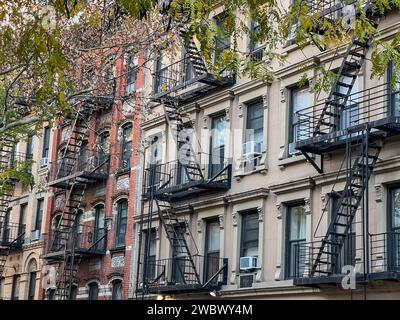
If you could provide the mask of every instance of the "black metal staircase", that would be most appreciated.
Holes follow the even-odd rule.
[[[366,130],[349,133],[349,135],[357,135],[361,140],[359,147],[360,149],[349,167],[346,171],[346,183],[343,191],[336,194],[340,195],[339,204],[333,213],[333,218],[328,228],[327,232],[315,257],[312,257],[312,264],[310,276],[326,275],[330,275],[337,271],[336,265],[343,245],[348,235],[356,214],[359,208],[368,184],[368,182],[377,161],[384,142],[384,136],[376,136],[372,133],[370,128],[364,129]],[[347,153],[351,153],[351,137],[349,136],[347,140]],[[350,159],[354,158],[351,155],[347,154]]]
[[[201,282],[199,274],[193,259],[187,242],[185,237],[186,229],[186,222],[179,219],[178,218],[174,209],[170,203],[155,199],[160,220],[166,233],[172,249],[172,258],[176,260],[176,272],[179,273],[180,277],[184,284],[191,283],[201,284]]]
[[[361,41],[358,40],[354,37],[346,52],[335,81],[334,82],[330,93],[325,103],[325,106],[320,115],[320,119],[317,124],[314,131],[314,136],[324,134],[331,131],[336,131],[340,123],[340,113],[336,112],[341,108],[344,109],[347,105],[349,97],[351,93],[359,72],[363,64],[372,39],[369,39]]]

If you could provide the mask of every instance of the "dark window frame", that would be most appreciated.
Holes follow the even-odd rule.
[[[50,148],[50,139],[51,131],[50,127],[45,127],[43,130],[43,142],[41,154],[41,158],[49,158],[50,156],[49,152]],[[43,165],[42,167],[44,167]]]
[[[128,122],[121,127],[122,133],[122,137],[120,147],[121,145],[120,160],[121,158],[120,165],[120,169],[123,170],[129,170],[131,167],[132,152],[133,142],[133,124],[132,122]],[[127,139],[128,135],[130,135],[130,139]],[[126,133],[129,132],[130,130],[130,133]]]
[[[126,233],[128,224],[127,222],[128,218],[129,204],[128,199],[122,199],[118,201],[117,206],[117,220],[115,236],[115,248],[120,249],[120,248],[124,248],[126,244]],[[122,234],[121,230],[122,226],[124,226],[125,230]],[[126,210],[122,207],[126,202]],[[126,214],[124,217],[122,214],[125,210]],[[123,240],[122,242],[122,238],[123,236]]]
[[[220,235],[219,225],[219,221],[220,220],[216,219],[205,220],[206,226],[205,240],[204,253],[205,258],[204,265],[204,282],[206,282],[218,271],[220,267],[219,263],[220,261],[221,247],[220,239],[218,239],[219,245],[218,250],[209,250],[209,243],[211,232],[210,226],[213,224],[216,224],[218,228],[218,234]],[[218,277],[212,282],[215,284],[217,283]],[[213,264],[217,261],[217,265]]]
[[[240,248],[240,257],[246,257],[245,250],[247,250],[252,247],[246,244],[245,246],[244,238],[245,240],[245,235],[250,233],[248,232],[252,231],[257,230],[257,248],[258,254],[257,252],[257,257],[258,259],[260,253],[259,250],[260,246],[259,231],[259,216],[256,208],[242,212],[241,215],[240,245],[239,250]],[[246,229],[246,224],[248,224],[250,219],[254,219],[257,223],[257,227],[255,228]],[[251,243],[255,241],[250,240],[248,241],[245,242],[247,243]]]
[[[33,231],[39,230],[39,234],[41,231],[42,223],[43,219],[44,209],[44,198],[39,198],[41,199],[37,199],[36,206],[35,222]],[[41,206],[39,205],[40,203],[41,205]]]
[[[98,300],[99,296],[99,284],[96,282],[92,282],[88,284],[88,300]]]
[[[295,202],[288,203],[284,206],[286,206],[286,212],[285,219],[286,217],[285,226],[285,267],[284,269],[285,279],[293,279],[297,274],[291,274],[292,268],[292,249],[291,251],[292,246],[291,244],[297,242],[297,246],[307,241],[306,238],[302,239],[290,240],[291,228],[291,209],[298,207],[305,206],[305,201],[297,201]],[[294,271],[296,271],[296,266],[294,266]]]

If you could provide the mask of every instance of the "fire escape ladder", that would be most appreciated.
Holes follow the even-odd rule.
[[[190,62],[194,73],[196,78],[197,77],[209,74],[208,73],[208,70],[206,65],[200,52],[192,36],[188,36],[188,32],[184,25],[180,25],[178,33],[179,33],[179,37],[185,49],[186,56]]]
[[[321,275],[331,275],[335,270],[336,265],[338,261],[340,252],[354,220],[356,213],[359,208],[370,177],[377,161],[384,142],[385,137],[375,137],[370,128],[354,133],[349,133],[347,140],[348,148],[351,148],[351,138],[355,135],[361,138],[360,151],[355,157],[353,162],[346,171],[346,183],[343,192],[341,192],[339,202],[332,215],[332,220],[312,263],[310,276]],[[352,156],[346,155],[350,160]]]
[[[200,277],[186,240],[185,238],[186,228],[185,222],[178,219],[174,208],[169,203],[155,199],[158,211],[158,214],[168,238],[172,249],[173,254],[172,258],[176,263],[176,268],[185,284],[201,284]]]
[[[361,42],[354,37],[346,52],[335,81],[333,84],[331,91],[323,109],[314,131],[314,136],[338,130],[340,114],[338,111],[345,108],[348,102],[351,93],[360,70],[362,66],[369,48],[371,39]]]
[[[180,164],[184,169],[188,179],[192,181],[200,180],[204,178],[202,170],[193,149],[189,136],[184,132],[185,128],[182,117],[181,112],[178,107],[171,103],[164,102],[163,104],[165,116],[172,135],[178,147],[178,159]],[[182,144],[187,146],[185,148],[181,148]],[[186,154],[181,154],[183,150]]]
[[[0,230],[0,235],[3,235],[3,225],[5,221],[5,217],[9,207],[9,204],[13,196],[13,194],[11,190],[8,189],[14,185],[14,181],[5,179],[0,182],[0,227],[2,230]],[[10,167],[10,163],[12,160],[12,156],[14,151],[14,147],[16,143],[15,139],[7,136],[3,139],[2,146],[0,149],[0,172],[6,171]],[[10,247],[4,247],[0,249],[0,278],[2,275],[5,267],[6,261],[10,251]]]
[[[61,270],[57,285],[57,290],[56,294],[61,300],[70,298],[70,289],[78,271],[81,255],[75,254],[75,226],[77,214],[84,197],[87,186],[86,179],[82,179],[78,177],[75,177],[69,181],[70,186],[67,192],[66,199],[61,218],[56,231],[56,236],[53,240],[53,249],[64,251],[64,255],[63,262],[60,266]],[[91,107],[79,112],[73,124],[71,134],[68,140],[62,161],[63,165],[68,164],[68,169],[70,175],[74,169],[78,169],[79,163],[78,161],[83,141],[87,136],[89,129],[89,125],[94,109]],[[60,165],[59,171],[63,170]]]

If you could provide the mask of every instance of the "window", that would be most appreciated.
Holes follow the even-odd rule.
[[[333,271],[338,274],[341,274],[342,267],[346,265],[350,265],[355,266],[356,264],[356,237],[354,221],[352,226],[351,226],[340,250],[336,264],[334,266],[335,270]],[[339,195],[332,195],[331,216],[331,221],[334,221],[336,219],[340,205],[340,192]],[[336,226],[335,232],[340,233],[344,233],[344,226]],[[346,224],[348,218],[341,216],[342,220],[340,223]],[[331,249],[334,250],[334,248]]]
[[[95,246],[97,250],[101,250],[104,249],[104,243],[105,239],[104,238],[105,232],[104,211],[104,205],[100,204],[102,205],[97,205],[95,208],[95,227],[93,237],[93,244],[97,242],[96,246]]]
[[[89,300],[98,300],[99,291],[99,287],[97,283],[95,282],[93,282],[88,285],[89,289]]]
[[[50,137],[50,129],[49,127],[45,127],[44,129],[43,138],[42,155],[41,159],[45,158],[49,158]]]
[[[206,232],[205,255],[205,277],[204,282],[208,281],[213,275],[217,273],[220,267],[219,261],[220,255],[220,230],[219,221],[207,221],[206,228]],[[217,282],[218,278],[216,278],[215,283]]]
[[[304,272],[305,261],[298,261],[297,256],[299,250],[299,246],[306,241],[306,216],[304,207],[303,203],[288,206],[287,211],[287,229],[286,258],[286,278],[292,278],[296,276],[296,272],[297,270],[300,274]],[[297,260],[298,266],[295,265]]]
[[[28,300],[35,300],[36,281],[37,274],[36,271],[31,271],[30,273],[29,271],[29,276],[28,293]]]
[[[12,236],[10,226],[10,221],[11,213],[12,209],[10,208],[9,207],[5,213],[2,228],[2,237],[3,245],[7,245],[8,244],[12,241],[11,236]],[[0,226],[1,228],[1,223]]]
[[[229,34],[225,32],[225,24],[227,16],[227,15],[223,13],[215,17],[215,21],[217,28],[218,35],[216,38],[214,60],[216,62],[226,50],[229,50],[231,45],[231,38]]]
[[[389,93],[390,97],[388,98],[389,102],[390,109],[390,115],[398,117],[400,116],[400,70],[396,69],[391,62],[388,67],[387,76],[388,87],[387,89]]]
[[[160,139],[157,135],[151,140],[150,153],[150,157],[148,181],[147,182],[148,188],[148,192],[155,191],[158,187],[160,185],[161,173],[160,166],[162,157],[160,144]]]
[[[295,142],[304,139],[308,137],[307,134],[309,134],[307,130],[307,123],[303,123],[298,124],[298,118],[296,113],[310,107],[312,102],[312,95],[308,87],[301,88],[297,88],[291,89],[290,94],[289,119],[290,123],[289,132],[289,155],[295,155],[297,152],[294,147]]]
[[[247,105],[246,129],[245,138],[245,143],[246,141],[244,152],[245,155],[251,153],[252,155],[256,154],[260,156],[263,151],[264,131],[264,109],[262,100],[257,102]]]
[[[39,234],[40,234],[42,222],[43,215],[43,211],[44,199],[38,199],[37,202],[36,216],[35,223],[34,227],[35,226],[34,230],[38,230]]]
[[[163,91],[165,91],[166,81],[164,74],[167,69],[162,69],[162,57],[160,56],[159,55],[155,61],[154,66],[155,73],[154,74],[154,81],[153,85],[154,89],[154,93],[159,93]]]
[[[88,159],[89,161],[88,152],[89,152],[88,147],[88,141],[86,140],[82,142],[79,152],[78,161],[79,168],[78,166],[78,170],[81,171],[85,171],[88,167]]]
[[[114,65],[115,61],[115,57],[114,55],[110,55],[105,61],[102,71],[101,75],[106,84],[108,89],[109,89],[108,94],[113,94],[115,90],[116,83],[115,78],[115,67]]]
[[[225,115],[220,115],[222,116],[217,116],[212,118],[212,128],[210,146],[210,157],[209,161],[210,165],[209,172],[209,177],[212,177],[223,169],[224,165],[225,148],[226,130],[226,124]]]
[[[400,271],[400,207],[400,186],[396,185],[389,188],[388,193],[388,231],[389,231],[388,238],[388,265],[389,271]]]
[[[122,280],[118,280],[120,279],[112,281],[112,300],[122,300]]]
[[[78,291],[78,287],[75,285],[74,284],[71,288],[70,293],[70,299],[73,300],[77,300]]]
[[[55,300],[55,298],[56,290],[54,289],[49,289],[46,291],[47,295],[47,299],[50,300]]]
[[[0,278],[0,300],[3,300],[4,298],[4,292],[5,280],[2,276],[2,278]]]
[[[109,139],[110,135],[109,131],[105,131],[100,134],[99,139],[99,150],[98,165],[102,165],[102,170],[106,171],[108,168],[107,160],[109,159],[110,145]]]
[[[261,61],[263,57],[263,50],[259,48],[263,47],[262,46],[261,43],[257,42],[253,38],[258,36],[260,28],[260,26],[257,22],[253,21],[252,21],[250,25],[251,36],[250,37],[250,42],[249,46],[250,56],[253,61]]]
[[[127,226],[128,201],[126,200],[122,200],[118,202],[117,224],[116,233],[116,246],[117,248],[124,247],[125,245],[125,238]]]
[[[241,237],[240,250],[240,257],[254,256],[258,257],[259,233],[259,224],[258,217],[259,219],[258,213],[249,212],[242,215]]]
[[[137,67],[135,64],[135,60],[136,56],[132,51],[130,54],[129,52],[129,56],[127,59],[127,75],[126,92],[128,95],[135,91],[136,87],[137,76],[138,70],[137,72]]]
[[[132,150],[132,124],[131,123],[124,125],[122,128],[122,133],[121,154],[121,169],[129,169],[130,167],[131,158]]]
[[[156,278],[156,230],[152,229],[150,232],[146,229],[144,240],[145,240],[144,245],[145,250],[144,250],[146,258],[146,269],[145,276],[146,282],[150,282]]]
[[[359,90],[358,79],[356,79],[352,87],[350,94],[351,95],[347,101],[345,108],[340,108],[340,118],[339,129],[342,130],[359,124],[359,112],[357,103],[357,94],[356,94]],[[342,86],[338,86],[337,91],[344,94],[347,94],[348,88]],[[342,80],[346,83],[351,84],[351,80],[345,80],[350,78],[346,78]]]
[[[19,300],[20,281],[20,275],[14,275],[12,281],[12,285],[11,300]]]
[[[26,159],[29,160],[33,158],[33,136],[31,135],[29,135],[26,142]]]

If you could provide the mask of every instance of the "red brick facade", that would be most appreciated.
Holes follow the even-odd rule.
[[[117,279],[122,280],[122,299],[127,299],[131,281],[130,276],[133,242],[133,221],[135,204],[140,198],[136,191],[137,181],[137,174],[141,174],[138,165],[138,149],[140,145],[140,132],[138,112],[141,104],[140,91],[144,82],[143,70],[139,68],[137,74],[135,87],[137,94],[128,101],[130,105],[134,105],[130,112],[126,112],[124,106],[128,102],[122,98],[126,95],[126,72],[127,66],[124,58],[119,58],[116,62],[115,68],[116,86],[115,102],[112,107],[99,111],[92,116],[88,137],[88,150],[89,154],[96,148],[100,133],[109,132],[109,145],[110,151],[109,174],[107,180],[88,185],[81,207],[83,211],[82,225],[94,225],[94,207],[98,204],[104,204],[105,226],[107,230],[106,255],[85,258],[81,260],[77,276],[79,283],[78,299],[87,299],[87,285],[95,280],[99,285],[99,300],[111,299],[111,281]],[[117,223],[117,202],[126,198],[128,205],[127,224],[125,238],[125,246],[117,248],[115,244]],[[121,171],[121,146],[122,126],[132,122],[132,151],[130,161],[130,168]],[[48,203],[47,210],[45,214],[46,225],[45,229],[47,238],[51,236],[53,217],[62,212],[62,208],[57,208],[58,198],[63,196],[63,191],[53,187]],[[63,130],[69,130],[61,124],[54,129],[52,142],[51,161],[56,161],[60,150],[65,144]],[[138,66],[142,65],[144,57],[139,57],[136,62]],[[46,298],[45,291],[41,289],[42,299]]]

